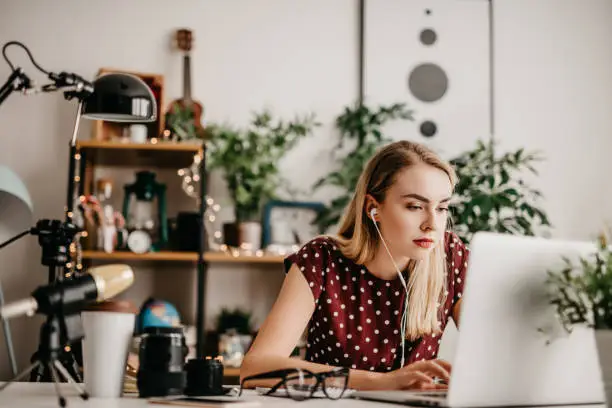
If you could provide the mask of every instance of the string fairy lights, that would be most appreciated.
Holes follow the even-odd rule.
[[[202,159],[200,154],[195,154],[192,161],[191,166],[177,170],[178,176],[182,178],[182,188],[185,193],[196,201],[197,206],[199,206],[201,197],[196,186],[200,181],[200,167]],[[204,214],[204,218],[206,225],[206,231],[213,231],[212,239],[208,238],[210,250],[221,250],[222,244],[222,234],[217,221],[221,206],[215,202],[213,198],[207,195],[205,198],[206,202],[206,208]]]

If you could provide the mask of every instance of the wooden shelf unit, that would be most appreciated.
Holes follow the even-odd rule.
[[[89,140],[81,140],[77,142],[76,153],[80,155],[80,171],[79,194],[88,195],[95,191],[95,170],[96,166],[120,167],[141,167],[178,169],[191,166],[196,155],[200,155],[202,168],[200,183],[205,183],[206,177],[204,145],[200,144],[168,142],[159,140],[142,144],[107,140],[108,135],[113,133],[115,124],[99,123],[95,126],[93,138]],[[283,263],[285,256],[281,255],[264,254],[260,256],[254,255],[243,255],[235,256],[231,253],[207,251],[203,253],[202,263],[198,252],[164,251],[138,254],[127,251],[116,251],[112,253],[96,250],[83,250],[81,255],[85,264],[123,262],[174,262],[195,264],[197,271],[197,295],[196,306],[197,352],[201,355],[204,351],[205,306],[204,299],[206,292],[208,269],[211,263],[221,264],[268,265],[275,265],[275,269]],[[224,377],[235,377],[240,376],[240,368],[224,367]],[[206,186],[201,184],[205,191]]]
[[[193,162],[194,156],[197,155],[202,156],[203,149],[201,144],[165,142],[149,143],[133,143],[109,142],[94,140],[80,141],[77,144],[78,151],[84,156],[85,160],[90,166],[97,165],[122,167],[127,166],[133,167],[138,166],[147,166],[165,168],[181,168],[190,166]]]
[[[164,127],[165,104],[159,102],[163,100],[163,77],[158,75],[129,72],[142,78],[149,86],[154,85],[153,91],[158,103],[157,121],[148,124],[148,141],[144,143],[122,142],[121,137],[126,124],[98,121],[94,124],[92,138],[88,140],[78,140],[74,150],[77,165],[75,181],[78,195],[89,195],[95,193],[95,170],[97,166],[159,169],[160,168],[179,169],[192,166],[195,156],[199,155],[201,160],[200,185],[202,203],[206,192],[206,166],[204,152],[205,148],[204,144],[168,142],[159,138]],[[197,270],[196,321],[196,349],[199,356],[204,354],[205,302],[206,286],[209,261],[200,257],[198,252],[169,252],[149,253],[141,255],[125,251],[108,254],[85,247],[82,254],[84,264],[90,264],[95,261],[100,262],[132,261],[193,262]],[[204,207],[200,207],[198,215],[203,216]],[[102,69],[101,73],[112,71],[127,71]],[[203,245],[200,251],[206,250]]]
[[[101,251],[84,250],[82,253],[83,258],[89,260],[112,261],[166,261],[189,262],[197,262],[199,253],[193,252],[165,251],[155,252],[150,252],[142,254],[138,254],[126,251],[116,251],[112,253],[108,253]],[[234,256],[223,252],[206,252],[204,255],[204,260],[213,263],[236,263],[279,264],[283,263],[284,256],[278,255],[261,255],[263,256],[247,255]]]

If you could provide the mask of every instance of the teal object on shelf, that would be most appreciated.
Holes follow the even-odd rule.
[[[157,219],[153,221],[155,226],[155,237],[151,251],[157,251],[163,249],[167,246],[168,240],[168,228],[166,196],[166,185],[162,183],[157,182],[155,173],[151,171],[137,171],[135,182],[124,186],[125,192],[122,211],[129,228],[133,221],[134,217],[143,216],[139,213],[144,213],[144,218],[153,217],[153,201],[157,198]],[[135,203],[131,204],[131,197],[135,196]],[[132,204],[135,208],[131,211],[130,207]]]

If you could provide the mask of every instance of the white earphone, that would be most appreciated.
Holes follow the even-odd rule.
[[[409,290],[407,285],[385,241],[374,217],[378,213],[376,208],[372,208],[370,212],[370,216],[384,246],[395,267],[401,282],[406,292],[405,304],[404,309],[402,316],[401,323],[402,349],[401,366],[404,367],[405,357],[405,334],[407,326],[407,317],[408,302]]]

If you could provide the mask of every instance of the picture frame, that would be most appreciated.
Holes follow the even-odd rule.
[[[325,207],[324,203],[313,201],[295,201],[271,200],[265,204],[263,211],[262,224],[262,248],[266,248],[271,244],[295,244],[299,245],[303,244],[313,236],[307,229],[316,230],[316,226],[312,225],[312,222],[308,222],[309,217],[312,221]],[[290,232],[297,237],[297,242],[274,242],[274,224],[279,227],[278,216],[275,220],[275,210],[279,210],[285,213],[279,216],[286,218],[281,222],[286,223],[286,228],[277,229],[276,231],[283,231],[285,235]],[[284,240],[288,241],[288,237]]]

